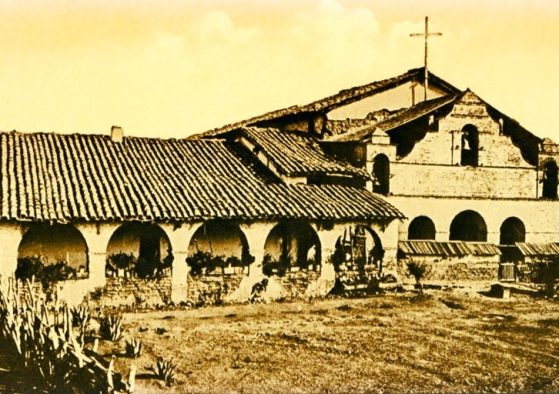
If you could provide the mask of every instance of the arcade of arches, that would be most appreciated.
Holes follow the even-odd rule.
[[[269,256],[272,261],[282,261],[289,262],[289,266],[297,266],[304,268],[311,264],[319,264],[321,261],[321,248],[320,241],[317,234],[309,224],[302,222],[293,221],[289,222],[283,222],[276,225],[270,232],[266,240],[264,248],[265,255]]]
[[[25,233],[22,238],[18,248],[18,259],[31,258],[39,258],[43,264],[48,265],[60,262],[64,262],[74,269],[79,273],[83,273],[87,272],[88,266],[88,250],[86,242],[80,231],[73,226],[68,224],[37,224],[30,227]]]

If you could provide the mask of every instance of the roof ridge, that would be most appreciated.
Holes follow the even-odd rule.
[[[424,67],[410,69],[399,75],[393,77],[387,78],[341,90],[336,93],[303,105],[294,105],[280,109],[267,112],[263,114],[251,117],[247,119],[231,123],[200,133],[194,134],[188,137],[190,139],[198,139],[208,137],[214,137],[241,127],[257,123],[288,116],[292,116],[304,112],[325,112],[361,99],[370,95],[378,94],[402,83],[416,78],[421,81],[424,76]],[[429,78],[441,85],[447,90],[454,93],[461,91],[449,83],[443,80],[429,71]]]

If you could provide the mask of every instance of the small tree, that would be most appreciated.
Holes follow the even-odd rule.
[[[419,288],[420,294],[423,294],[423,287],[422,280],[427,270],[427,266],[425,264],[416,262],[412,260],[406,263],[407,264],[408,272],[414,277],[416,282],[416,286]]]
[[[544,283],[545,288],[545,292],[546,296],[550,297],[554,297],[556,289],[556,281],[559,277],[559,259],[555,259],[548,262],[544,262],[540,264],[539,271],[539,280]]]

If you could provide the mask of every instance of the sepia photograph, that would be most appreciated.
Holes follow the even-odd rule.
[[[112,394],[123,393],[298,393],[559,393],[559,119],[554,116],[559,97],[559,3],[551,0],[417,0],[0,0],[0,373],[0,393]]]

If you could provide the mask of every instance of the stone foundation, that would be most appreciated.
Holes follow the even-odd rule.
[[[371,280],[377,278],[379,273],[377,266],[372,264],[366,264],[360,268],[357,264],[346,263],[342,263],[338,268],[336,275],[339,280],[346,290],[348,290],[366,287]]]
[[[164,276],[164,277],[149,279],[143,279],[135,277],[107,277],[105,286],[100,289],[97,294],[92,295],[93,299],[97,298],[101,305],[106,306],[140,305],[145,306],[150,306],[170,303],[171,298],[172,282],[172,276]]]
[[[299,298],[305,296],[306,292],[310,285],[318,280],[321,275],[320,266],[314,268],[314,270],[304,269],[294,270],[288,271],[282,276],[273,275],[272,278],[274,278],[276,282],[280,284],[282,288],[282,296],[285,298]]]
[[[194,276],[188,273],[187,280],[187,297],[188,301],[198,304],[214,304],[223,302],[229,296],[237,290],[246,274],[238,272],[228,274],[216,273],[198,275]]]
[[[422,282],[490,282],[499,280],[499,263],[495,261],[479,260],[472,261],[467,259],[445,259],[440,261],[433,261],[425,260],[421,262],[427,266],[424,278],[422,278]],[[398,263],[400,278],[406,282],[414,282],[415,280],[409,273],[406,265],[406,261],[403,260]]]

